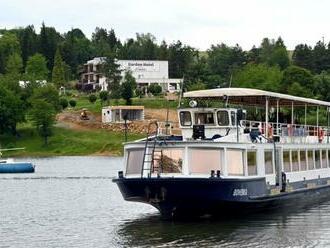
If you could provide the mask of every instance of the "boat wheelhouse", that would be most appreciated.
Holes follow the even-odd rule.
[[[170,136],[157,133],[144,139],[125,144],[125,170],[118,173],[118,178],[114,179],[126,200],[148,203],[157,208],[164,217],[212,214],[235,213],[249,211],[257,211],[270,208],[309,203],[317,198],[326,199],[330,196],[330,157],[329,128],[319,125],[319,117],[322,107],[328,111],[330,103],[322,101],[253,89],[235,88],[222,88],[218,89],[187,92],[183,95],[189,106],[178,108],[179,125],[182,131],[182,136]],[[316,113],[316,125],[307,125],[307,115],[312,107]],[[260,119],[249,120],[249,111],[255,111],[257,107]],[[299,116],[302,123],[296,122]]]

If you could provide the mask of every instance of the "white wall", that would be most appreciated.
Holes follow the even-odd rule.
[[[130,70],[135,78],[137,79],[141,78],[152,79],[168,79],[168,61],[164,61],[138,60],[119,60],[116,62],[120,65],[120,69],[123,70],[121,75],[125,75],[125,71]]]

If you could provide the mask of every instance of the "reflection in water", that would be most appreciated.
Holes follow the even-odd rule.
[[[0,174],[0,247],[95,247],[204,247],[330,247],[330,202],[289,213],[267,213],[233,219],[208,219],[185,221],[162,221],[157,211],[148,205],[144,204],[124,201],[116,185],[110,181],[122,167],[122,158],[84,157],[59,157],[55,158],[28,159],[37,164],[36,174]]]
[[[329,236],[330,232],[330,203],[328,202],[318,206],[308,209],[301,209],[298,211],[257,214],[245,217],[225,219],[227,218],[214,220],[210,218],[196,221],[161,221],[158,215],[151,215],[141,218],[125,222],[121,224],[116,235],[120,236],[120,246],[159,247],[317,247],[322,246],[327,248],[330,244],[330,240]]]

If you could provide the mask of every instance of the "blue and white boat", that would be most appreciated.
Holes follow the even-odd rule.
[[[35,166],[30,162],[17,162],[13,160],[15,159],[9,158],[5,159],[1,158],[1,153],[2,151],[6,151],[22,149],[23,148],[15,148],[11,149],[0,149],[0,173],[31,173],[35,172]]]
[[[124,144],[124,170],[118,172],[118,177],[113,180],[118,186],[125,200],[146,203],[158,209],[163,217],[217,215],[239,214],[277,208],[295,208],[330,199],[330,156],[329,127],[319,125],[319,108],[326,108],[329,122],[329,102],[254,89],[236,88],[223,88],[219,89],[195,91],[185,93],[186,106],[181,105],[178,109],[179,124],[183,134],[179,136],[162,135],[158,132],[154,135],[149,135],[144,139]],[[316,125],[307,125],[307,116],[311,108],[316,115]],[[256,119],[248,120],[249,112],[253,112]],[[215,108],[215,104],[221,105]]]

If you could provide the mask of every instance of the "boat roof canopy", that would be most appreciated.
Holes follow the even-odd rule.
[[[330,107],[330,102],[327,102],[314,99],[295,96],[256,89],[246,88],[218,88],[216,89],[202,90],[192,91],[184,93],[184,98],[205,99],[219,99],[224,100],[228,97],[228,102],[232,104],[244,105],[257,106],[265,106],[267,97],[270,106],[276,106],[279,100],[279,106],[298,106],[325,106]]]

